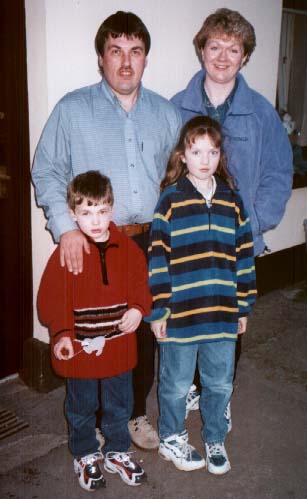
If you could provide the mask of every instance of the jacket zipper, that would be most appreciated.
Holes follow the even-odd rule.
[[[211,211],[212,201],[213,197],[210,202],[205,199],[206,204],[208,212],[208,216],[209,228],[209,232],[211,229]]]

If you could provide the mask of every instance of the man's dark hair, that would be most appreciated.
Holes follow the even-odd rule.
[[[108,204],[113,205],[114,200],[112,186],[109,178],[98,171],[91,170],[78,175],[69,183],[67,191],[67,201],[69,208],[74,211],[76,206],[82,203],[84,199],[87,200],[87,204],[90,206],[99,204],[102,202]]]
[[[147,55],[149,51],[151,42],[149,33],[146,27],[140,18],[131,12],[118,11],[114,14],[113,14],[103,21],[97,32],[95,39],[95,47],[97,55],[104,56],[104,51],[105,43],[109,36],[116,38],[122,36],[126,36],[127,38],[136,37],[143,41],[145,48],[145,55]]]

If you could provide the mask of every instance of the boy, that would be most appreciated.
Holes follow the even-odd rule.
[[[42,278],[38,295],[38,311],[41,322],[48,327],[50,332],[52,365],[56,373],[67,378],[67,391],[65,403],[65,411],[69,429],[69,448],[74,457],[74,469],[78,476],[81,487],[91,491],[105,485],[102,469],[103,457],[105,470],[112,473],[118,473],[128,485],[140,485],[146,476],[142,467],[131,459],[128,450],[131,443],[128,427],[133,402],[132,381],[132,370],[137,363],[136,330],[142,318],[150,312],[151,299],[147,283],[147,268],[144,255],[133,240],[118,230],[112,221],[113,193],[109,179],[97,171],[89,171],[75,177],[68,186],[67,198],[70,214],[89,241],[90,253],[84,256],[84,271],[76,276],[60,265],[59,246],[50,258]],[[102,415],[101,427],[105,440],[102,454],[95,434],[96,414],[99,404],[99,396],[101,401]]]

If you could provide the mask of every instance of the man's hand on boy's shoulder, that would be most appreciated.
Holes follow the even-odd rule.
[[[90,252],[90,246],[85,236],[79,229],[77,229],[66,232],[60,236],[60,263],[62,267],[67,266],[68,271],[76,275],[83,271],[83,250],[89,254]]]
[[[59,360],[67,360],[71,359],[74,355],[74,351],[72,342],[70,338],[66,336],[64,336],[54,345],[53,350],[55,357]]]
[[[140,311],[138,309],[134,308],[130,308],[123,316],[120,325],[119,323],[119,328],[121,332],[127,333],[136,331],[142,319],[142,315]]]

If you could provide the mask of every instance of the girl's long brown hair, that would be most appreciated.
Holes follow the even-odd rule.
[[[197,138],[203,136],[208,136],[215,148],[221,148],[221,152],[219,164],[216,173],[228,183],[232,190],[235,188],[233,179],[228,170],[226,157],[222,147],[222,143],[223,139],[221,129],[219,124],[208,116],[197,116],[186,123],[182,128],[178,142],[169,159],[164,179],[162,181],[160,187],[162,192],[167,187],[177,182],[178,179],[188,173],[187,165],[182,161],[186,148],[190,148]]]

